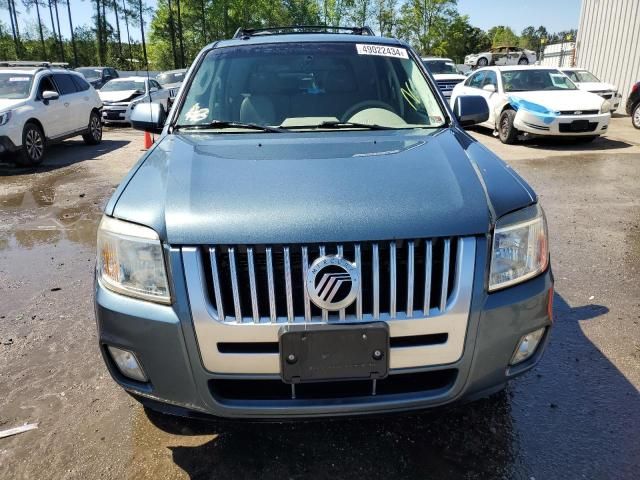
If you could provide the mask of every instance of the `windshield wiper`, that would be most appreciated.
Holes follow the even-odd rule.
[[[287,125],[286,127],[282,126],[279,128],[292,129],[316,129],[320,128],[335,129],[341,129],[362,128],[372,130],[392,130],[396,127],[385,126],[374,124],[369,124],[352,122],[332,121],[324,121],[315,125]]]
[[[231,121],[214,120],[214,121],[204,124],[200,124],[188,125],[190,124],[176,125],[174,128],[175,130],[180,129],[194,129],[198,130],[211,129],[224,129],[241,128],[255,130],[259,130],[264,132],[281,133],[285,130],[277,127],[273,127],[251,123],[247,123]]]

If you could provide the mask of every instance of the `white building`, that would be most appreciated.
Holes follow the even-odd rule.
[[[582,5],[576,45],[576,66],[584,68],[590,71],[602,81],[617,85],[624,105],[634,83],[640,80],[640,0],[583,0]]]

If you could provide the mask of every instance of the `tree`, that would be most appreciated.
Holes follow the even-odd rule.
[[[77,47],[75,39],[74,29],[72,19],[71,9],[70,4],[70,0],[66,0],[69,22],[71,40],[74,58],[74,66],[77,67],[80,65],[78,59],[78,54]]]
[[[57,0],[53,0],[54,2],[54,11],[55,9],[57,27],[59,43],[60,47],[61,58],[64,63],[65,61],[64,46],[63,44],[60,26],[59,15],[57,3]]]
[[[490,28],[487,34],[491,38],[493,47],[514,45],[518,45],[519,39],[517,35],[513,31],[510,27],[504,26],[498,26]]]
[[[36,10],[36,15],[38,26],[39,35],[41,46],[41,51],[42,59],[47,59],[47,51],[44,38],[43,31],[42,19],[41,18],[39,0],[23,0],[25,8],[30,9],[30,7],[35,6]]]
[[[456,13],[456,0],[409,0],[400,7],[400,17],[396,33],[401,37],[407,39],[423,54],[441,55],[445,49],[446,39],[445,35],[446,27]]]

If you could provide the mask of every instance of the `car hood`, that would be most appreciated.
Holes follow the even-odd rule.
[[[489,232],[495,216],[530,204],[535,200],[526,184],[498,159],[463,132],[454,128],[436,131],[341,132],[264,134],[177,134],[165,136],[121,185],[105,210],[108,215],[153,227],[169,243],[175,245],[212,244],[250,244],[357,241],[481,234]]]
[[[0,98],[0,112],[3,112],[10,109],[15,108],[20,106],[26,102],[26,99],[4,99]]]
[[[467,77],[463,75],[459,74],[433,74],[434,79],[437,81],[452,81],[456,80],[458,81],[462,81],[466,80]]]
[[[120,102],[127,101],[135,97],[143,95],[135,92],[138,90],[111,91],[98,90],[98,93],[102,101],[111,102]]]
[[[597,91],[617,91],[617,88],[613,85],[609,83],[603,82],[574,82],[580,89],[585,90],[592,92]]]
[[[520,99],[543,107],[551,111],[576,110],[599,110],[603,104],[603,99],[597,95],[583,90],[555,90],[551,91],[510,92],[506,93],[512,103],[517,103]]]

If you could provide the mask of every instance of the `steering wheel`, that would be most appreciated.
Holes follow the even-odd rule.
[[[394,109],[388,104],[384,102],[377,100],[367,100],[358,103],[349,108],[342,116],[341,121],[343,122],[347,122],[356,114],[361,111],[371,108],[380,108],[391,111],[393,113],[395,113]]]

